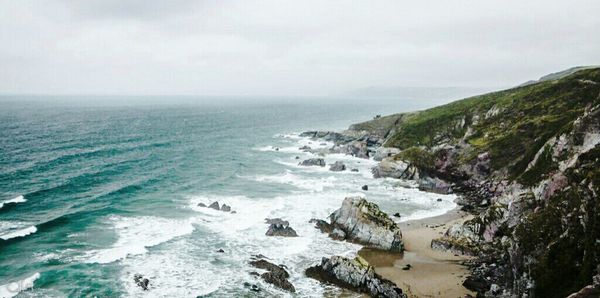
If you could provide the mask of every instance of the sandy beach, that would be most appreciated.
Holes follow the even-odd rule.
[[[400,224],[405,245],[405,252],[401,255],[365,248],[359,251],[359,255],[366,259],[369,263],[375,267],[377,273],[394,282],[406,292],[409,297],[464,297],[468,294],[474,295],[474,293],[461,286],[468,273],[467,268],[459,264],[468,257],[457,256],[450,252],[436,251],[432,250],[430,246],[431,240],[439,237],[447,230],[450,225],[469,219],[469,215],[458,210],[454,210],[441,216],[406,222]],[[407,270],[402,270],[405,266],[410,264],[411,268]]]

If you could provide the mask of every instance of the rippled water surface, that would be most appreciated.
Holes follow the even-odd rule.
[[[453,197],[425,193],[396,186],[394,180],[372,180],[369,169],[375,162],[339,155],[326,156],[327,164],[340,159],[360,172],[330,172],[326,168],[298,167],[296,157],[307,158],[311,156],[297,149],[303,145],[326,147],[332,145],[297,137],[300,131],[312,129],[340,130],[355,122],[369,119],[374,115],[410,109],[400,103],[373,104],[361,103],[212,104],[167,106],[95,107],[24,103],[5,101],[0,103],[0,296],[9,296],[32,286],[19,294],[25,297],[108,296],[192,297],[206,295],[215,297],[253,295],[243,286],[244,282],[258,283],[263,289],[259,296],[280,296],[284,293],[261,283],[247,273],[253,270],[247,263],[252,254],[262,254],[288,267],[299,296],[319,296],[325,291],[335,291],[303,276],[303,269],[320,261],[323,256],[354,253],[359,247],[353,244],[334,241],[321,234],[307,222],[313,217],[326,218],[349,195],[365,195],[389,212],[400,212],[404,219],[435,215],[453,207]],[[289,221],[301,237],[283,238],[265,236],[267,217],[280,217]],[[149,291],[144,292],[132,282],[134,273],[142,273],[151,280]],[[198,203],[208,204],[215,201],[230,205],[235,214],[199,207]],[[369,191],[360,190],[363,184],[369,184]]]

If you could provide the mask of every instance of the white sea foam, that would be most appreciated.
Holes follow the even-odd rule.
[[[35,280],[36,280],[40,277],[40,273],[36,273],[28,277],[18,281],[9,283],[4,285],[0,285],[0,298],[10,298],[14,297],[23,291],[33,288]]]
[[[109,220],[118,236],[117,242],[110,248],[90,251],[86,253],[86,263],[109,263],[126,258],[131,255],[145,254],[148,247],[152,247],[171,240],[177,237],[193,233],[194,228],[190,220],[178,220],[163,218],[146,216],[142,217],[132,217],[112,216]]]
[[[4,205],[14,203],[14,204],[18,203],[22,203],[27,201],[22,194],[12,199],[6,200],[2,202],[0,202],[0,209],[4,207]]]
[[[0,239],[7,240],[14,238],[23,237],[37,232],[37,228],[34,226],[29,226],[29,227],[17,229],[11,229],[7,231],[0,235]]]

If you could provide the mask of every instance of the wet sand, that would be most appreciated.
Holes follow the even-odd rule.
[[[474,293],[461,286],[468,273],[467,268],[458,263],[468,258],[464,256],[457,256],[450,252],[432,250],[430,246],[431,240],[439,237],[453,224],[461,222],[470,218],[468,214],[457,210],[453,210],[441,216],[406,222],[400,224],[406,251],[402,254],[397,254],[366,248],[361,249],[358,254],[374,266],[377,273],[394,282],[407,293],[409,297],[464,297],[468,294],[474,295]],[[408,264],[412,265],[410,270],[402,270]]]

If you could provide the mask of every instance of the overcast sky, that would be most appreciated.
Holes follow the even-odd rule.
[[[576,65],[600,64],[600,0],[580,1],[350,1],[241,1],[66,0],[46,1],[0,0],[0,93],[53,94],[148,94],[333,96],[369,87],[429,86],[498,87],[510,86]]]

